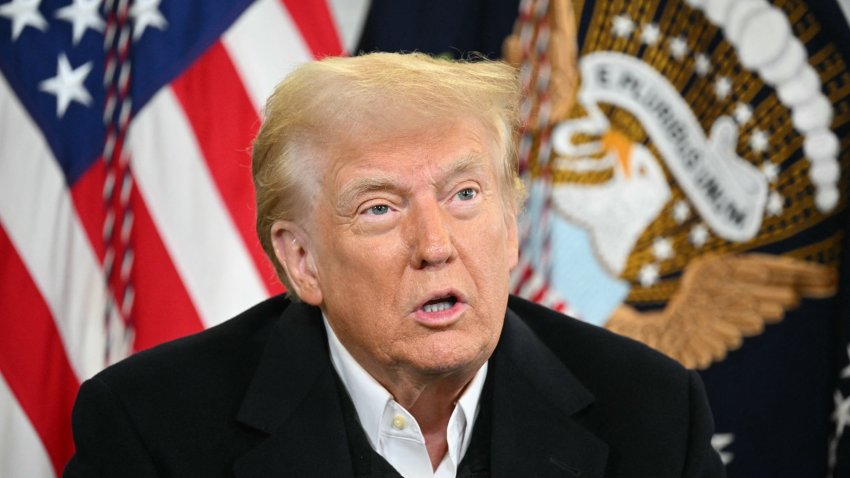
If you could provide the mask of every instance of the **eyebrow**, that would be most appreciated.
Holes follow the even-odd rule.
[[[378,191],[394,190],[398,188],[395,181],[388,177],[369,177],[354,181],[345,186],[338,198],[336,204],[337,210],[345,210],[350,203],[356,198],[361,195],[369,192]]]
[[[353,181],[345,186],[339,196],[336,202],[336,206],[338,210],[345,210],[350,203],[359,196],[366,193],[377,191],[396,191],[400,189],[398,181],[391,177],[387,176],[374,176]],[[442,181],[470,171],[473,171],[482,169],[482,163],[487,162],[481,155],[469,153],[461,157],[447,168],[439,173]]]

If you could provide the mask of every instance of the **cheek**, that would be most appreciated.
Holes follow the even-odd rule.
[[[483,224],[476,225],[476,231],[473,235],[476,239],[478,246],[482,251],[486,250],[490,254],[494,255],[493,259],[512,256],[517,250],[517,244],[516,227],[514,223],[506,219],[504,213],[500,212],[491,214],[489,219]]]
[[[358,274],[371,274],[377,279],[389,279],[388,275],[400,272],[400,268],[406,265],[409,258],[409,251],[397,230],[377,238],[359,239],[353,244],[349,244],[346,253],[351,259],[349,265],[360,269]]]
[[[403,249],[399,239],[390,236],[378,238],[374,237],[367,238],[347,236],[343,233],[328,241],[320,261],[320,279],[324,288],[333,296],[342,297],[350,304],[366,302],[368,307],[377,307],[388,300],[392,295],[393,285],[397,284],[406,262]],[[382,299],[379,303],[375,302],[378,298]]]
[[[492,294],[502,294],[502,282],[507,282],[510,270],[517,262],[517,250],[516,237],[501,215],[496,219],[474,225],[464,233],[460,248],[466,258],[465,262],[467,267],[478,282],[480,290],[492,290]]]

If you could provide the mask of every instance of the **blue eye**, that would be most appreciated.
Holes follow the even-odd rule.
[[[373,206],[368,209],[369,213],[373,214],[374,215],[383,215],[389,212],[389,206],[385,205],[375,205],[377,206]]]
[[[472,188],[465,188],[457,193],[456,197],[462,201],[467,201],[473,199],[478,193]]]

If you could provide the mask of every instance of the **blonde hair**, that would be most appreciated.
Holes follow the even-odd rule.
[[[518,119],[519,87],[516,69],[504,63],[491,61],[454,61],[432,58],[423,54],[374,53],[355,57],[330,57],[300,66],[278,84],[265,106],[265,119],[253,144],[252,169],[257,205],[257,233],[263,249],[274,264],[277,275],[292,294],[292,286],[273,249],[271,229],[276,220],[300,220],[299,207],[303,208],[309,196],[308,180],[316,180],[316,158],[329,152],[331,146],[360,138],[389,137],[401,131],[412,131],[421,126],[423,120],[444,123],[456,119],[472,117],[491,132],[501,154],[502,193],[509,207],[516,209],[524,194],[518,175],[514,142]]]

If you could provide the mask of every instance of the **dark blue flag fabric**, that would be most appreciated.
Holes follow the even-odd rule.
[[[848,178],[850,174],[850,42],[847,12],[834,0],[643,0],[403,1],[373,1],[359,50],[419,51],[464,58],[474,51],[518,64],[527,96],[522,109],[526,124],[517,150],[530,197],[522,220],[522,256],[512,281],[515,292],[649,344],[702,374],[717,424],[713,444],[720,453],[730,477],[850,477],[850,268],[841,255],[848,250]]]

